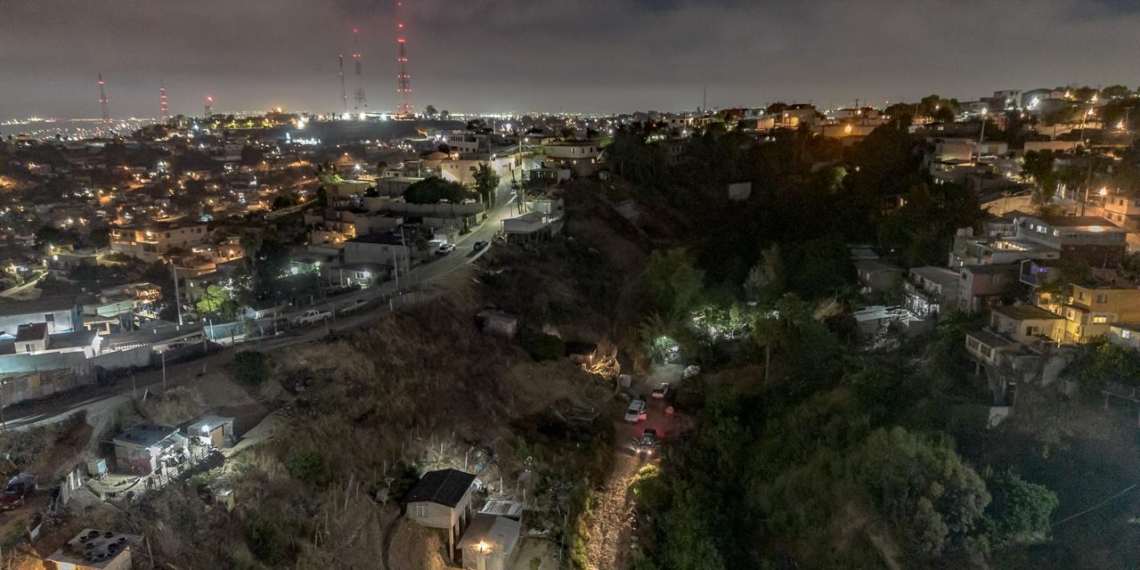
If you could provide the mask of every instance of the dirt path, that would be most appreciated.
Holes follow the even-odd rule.
[[[630,527],[630,514],[633,507],[632,495],[630,487],[638,467],[638,462],[627,453],[620,451],[616,455],[614,468],[598,499],[598,504],[594,507],[589,525],[590,539],[588,547],[589,570],[620,570],[626,566]]]

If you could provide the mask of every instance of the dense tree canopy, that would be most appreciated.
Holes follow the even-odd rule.
[[[435,175],[410,185],[404,192],[404,198],[406,202],[414,204],[436,204],[445,200],[454,204],[460,203],[466,199],[475,197],[465,186],[457,182],[447,181]]]

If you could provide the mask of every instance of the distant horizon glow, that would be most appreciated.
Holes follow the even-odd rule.
[[[457,113],[562,113],[593,114],[697,110],[707,96],[708,108],[761,107],[775,101],[812,103],[822,108],[916,100],[932,92],[970,102],[998,90],[1079,85],[1140,85],[1140,69],[1093,53],[1131,53],[1140,6],[1121,0],[1024,0],[982,5],[976,0],[865,1],[809,0],[792,5],[732,0],[579,0],[556,3],[515,0],[472,0],[462,3],[419,0],[405,8],[412,107],[420,114],[428,104]],[[160,116],[160,85],[166,88],[170,115],[199,116],[207,94],[214,97],[215,113],[236,114],[232,109],[298,109],[316,113],[340,113],[343,107],[338,55],[353,52],[353,35],[358,35],[363,73],[359,85],[368,95],[368,111],[397,112],[400,106],[396,1],[346,0],[259,0],[156,4],[142,0],[76,4],[45,0],[8,4],[0,28],[0,68],[5,70],[3,114],[9,117],[99,117],[97,74],[104,74],[111,118]],[[355,75],[347,87],[351,111]]]

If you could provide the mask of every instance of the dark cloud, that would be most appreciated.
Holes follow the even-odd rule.
[[[1122,55],[1136,53],[1140,3],[1124,0],[913,0],[804,0],[799,2],[724,0],[406,0],[405,7],[414,103],[456,110],[617,110],[696,107],[707,84],[710,104],[723,106],[795,99],[819,102],[911,98],[934,92],[969,99],[997,89],[1080,83],[1140,83],[1140,62]],[[218,110],[256,109],[279,105],[314,110],[338,110],[340,89],[336,73],[336,54],[353,52],[351,28],[359,28],[366,92],[372,109],[392,109],[396,103],[395,0],[198,0],[194,2],[40,0],[0,1],[0,116],[98,116],[96,72],[105,72],[113,114],[147,116],[157,113],[157,85],[165,82],[174,112],[199,113],[205,94],[214,94]],[[348,91],[356,85],[348,62]]]

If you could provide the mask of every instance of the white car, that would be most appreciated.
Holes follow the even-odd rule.
[[[452,243],[444,243],[439,246],[437,250],[437,254],[441,255],[445,255],[451,253],[456,249],[456,245]]]
[[[646,404],[645,400],[639,398],[633,400],[630,404],[624,416],[624,421],[632,424],[647,419]]]
[[[293,323],[295,326],[308,325],[318,323],[332,317],[331,311],[325,310],[318,310],[312,309],[293,319]]]

